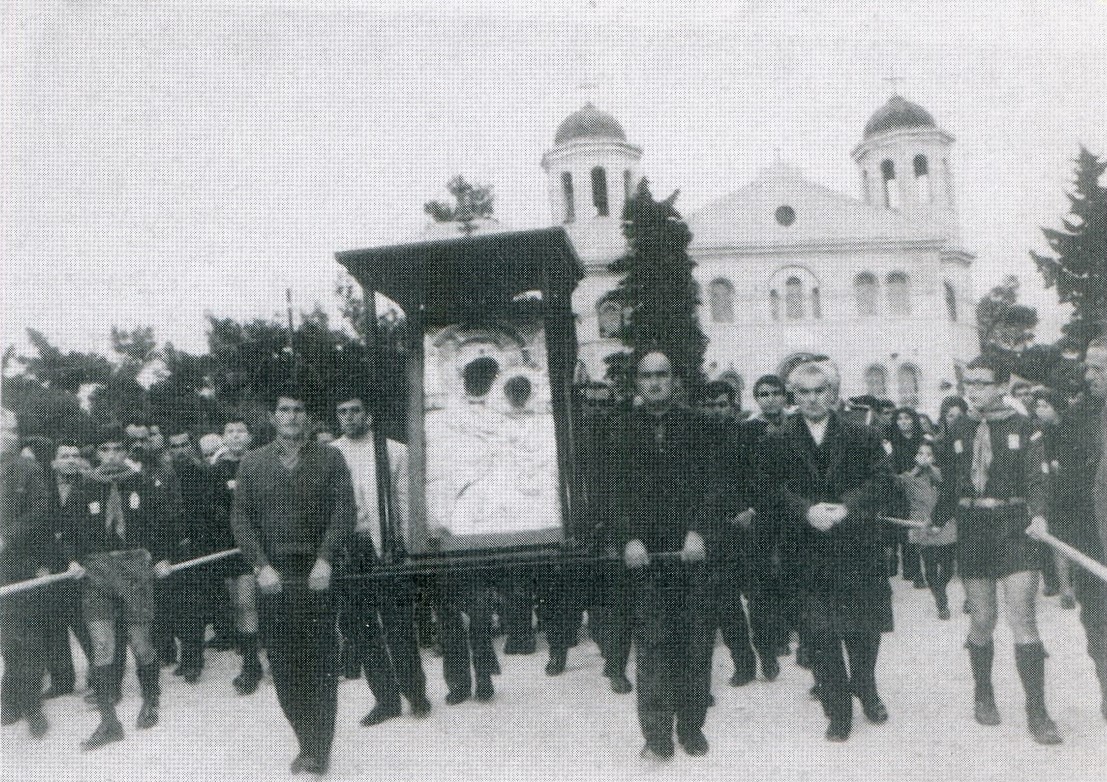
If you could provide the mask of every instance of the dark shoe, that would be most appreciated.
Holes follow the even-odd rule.
[[[495,693],[491,677],[478,677],[476,685],[475,696],[478,701],[487,702],[493,699]]]
[[[882,724],[888,721],[889,715],[885,705],[879,697],[874,694],[861,700],[862,711],[870,723],[877,724]]]
[[[1061,596],[1060,604],[1062,609],[1071,610],[1076,608],[1076,601],[1074,595],[1070,594],[1065,594]]]
[[[201,669],[197,668],[188,668],[183,674],[183,678],[186,683],[191,684],[197,683],[201,676]]]
[[[424,696],[415,698],[411,702],[412,716],[419,718],[426,717],[430,712],[432,707],[430,701]]]
[[[136,721],[136,729],[148,729],[157,725],[159,720],[158,707],[156,704],[149,701],[144,701]]]
[[[688,735],[680,737],[680,743],[687,754],[691,756],[701,756],[707,754],[709,747],[707,740],[702,731],[698,730]]]
[[[1047,745],[1056,745],[1064,742],[1057,730],[1057,726],[1049,716],[1043,713],[1028,716],[1028,727],[1035,741],[1040,744]]]
[[[557,676],[565,671],[567,660],[567,650],[551,650],[549,659],[545,669],[545,673],[550,676]]]
[[[940,608],[938,611],[938,618],[943,621],[951,619],[951,614],[949,608]]]
[[[775,681],[778,677],[781,671],[778,661],[775,657],[762,658],[761,664],[762,670],[765,679],[770,682]]]
[[[667,741],[647,741],[640,754],[641,758],[652,761],[666,761],[672,758],[675,753],[675,749],[671,739]]]
[[[974,705],[974,717],[979,724],[987,726],[995,726],[1001,724],[1001,718],[994,700],[994,696],[983,695],[976,698]]]
[[[755,680],[756,677],[754,673],[750,671],[736,671],[729,680],[729,685],[733,687],[739,687],[750,683]]]
[[[45,717],[41,711],[37,711],[27,715],[27,720],[30,734],[32,738],[41,739],[48,731],[49,725]]]
[[[239,695],[246,696],[252,694],[257,690],[262,678],[260,672],[256,673],[244,671],[233,680],[233,684]]]
[[[379,703],[366,715],[361,719],[360,724],[366,727],[374,726],[401,715],[402,711],[399,701],[393,704],[385,704]]]
[[[445,697],[445,702],[450,705],[456,705],[468,700],[471,696],[471,692],[467,690],[450,690]]]
[[[826,732],[825,736],[828,741],[835,742],[844,742],[848,740],[851,732],[851,724],[848,722],[831,722]]]
[[[90,738],[81,744],[82,751],[89,751],[94,750],[113,742],[124,740],[124,732],[121,725],[113,714],[111,719],[103,719]]]
[[[610,677],[610,685],[613,692],[617,694],[626,694],[631,692],[633,688],[632,684],[625,675],[620,674]]]

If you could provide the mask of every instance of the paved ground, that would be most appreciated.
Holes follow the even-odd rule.
[[[673,779],[812,780],[1064,780],[1072,782],[1107,779],[1107,724],[1099,714],[1099,694],[1076,612],[1061,610],[1056,599],[1040,599],[1041,626],[1051,657],[1047,662],[1048,700],[1066,743],[1053,749],[1036,745],[1027,734],[1009,636],[1004,627],[997,633],[996,688],[1004,723],[997,728],[982,728],[971,719],[970,673],[962,644],[968,619],[958,613],[948,623],[937,620],[930,595],[895,580],[896,633],[885,636],[877,677],[892,719],[880,727],[859,721],[848,744],[830,744],[822,738],[826,723],[818,706],[806,697],[811,675],[786,658],[780,679],[731,689],[726,682],[732,670],[724,647],[717,648],[713,688],[718,704],[710,712],[705,730],[712,750],[702,759],[680,755],[665,765],[646,764],[637,757],[641,745],[632,696],[617,696],[608,689],[596,647],[588,641],[571,652],[567,672],[554,680],[544,675],[545,654],[500,658],[504,673],[496,679],[497,697],[491,704],[444,705],[440,658],[424,656],[434,709],[425,721],[405,716],[374,728],[362,728],[357,722],[372,704],[364,681],[340,684],[340,709],[331,776],[335,778],[509,780]],[[231,653],[211,653],[202,681],[191,687],[166,672],[162,724],[141,734],[132,728],[139,704],[136,681],[129,673],[120,714],[128,733],[126,741],[83,755],[77,746],[95,727],[97,715],[78,698],[53,699],[46,707],[53,728],[43,741],[31,741],[22,724],[2,730],[2,780],[243,780],[288,778],[294,743],[268,679],[254,696],[240,699],[229,685],[239,659]],[[960,605],[961,589],[951,586],[952,605]]]

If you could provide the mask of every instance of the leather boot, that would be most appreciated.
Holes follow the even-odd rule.
[[[242,669],[240,673],[232,682],[240,695],[249,695],[256,691],[263,676],[262,666],[258,654],[258,638],[256,633],[241,633],[239,637],[239,648],[242,658]]]
[[[83,751],[93,750],[124,738],[124,733],[115,711],[114,673],[111,665],[93,667],[88,674],[100,714],[100,724],[89,739],[80,744]]]
[[[156,661],[147,665],[139,666],[137,671],[142,697],[142,705],[136,723],[136,728],[141,729],[151,728],[157,724],[159,719],[158,709],[160,705],[160,664]]]
[[[1000,724],[1000,717],[995,702],[994,692],[992,684],[992,670],[994,655],[994,646],[991,641],[985,646],[980,646],[967,641],[965,646],[969,653],[974,681],[974,715],[977,722],[982,725],[992,726]]]
[[[1039,642],[1028,644],[1015,644],[1016,666],[1026,694],[1026,709],[1029,729],[1036,741],[1041,744],[1050,745],[1061,744],[1062,740],[1055,724],[1049,716],[1046,710],[1044,692],[1044,662],[1046,655],[1043,645]]]

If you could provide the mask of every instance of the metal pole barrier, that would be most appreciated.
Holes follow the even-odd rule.
[[[920,529],[920,530],[929,528],[931,525],[926,522],[879,515],[878,520],[913,529]]]
[[[241,549],[235,548],[229,550],[225,550],[183,561],[170,566],[170,573],[175,573],[181,570],[206,564],[224,559],[239,553]]]
[[[5,585],[0,588],[0,598],[6,597],[10,595],[16,594],[40,587],[72,579],[73,575],[67,571],[60,573],[47,575]]]
[[[1060,540],[1047,532],[1032,536],[1046,543],[1102,580],[1107,582],[1107,567],[1083,552]]]

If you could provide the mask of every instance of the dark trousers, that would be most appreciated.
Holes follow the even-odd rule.
[[[221,583],[215,583],[215,574],[202,566],[184,570],[169,576],[163,586],[166,602],[169,607],[169,614],[166,618],[167,644],[172,644],[174,637],[180,641],[180,665],[182,669],[202,669],[204,662],[203,654],[204,638],[211,601],[211,594],[217,586],[221,588]]]
[[[493,586],[480,576],[447,576],[441,580],[441,600],[438,610],[438,628],[443,648],[443,673],[449,692],[457,694],[471,694],[473,673],[478,679],[491,677],[499,667],[492,641],[492,620]],[[469,622],[466,630],[462,614],[468,616]]]
[[[746,564],[742,561],[726,560],[709,565],[708,600],[710,606],[709,631],[713,640],[716,629],[721,631],[724,643],[730,652],[736,673],[752,676],[756,674],[755,650],[762,660],[776,657],[777,634],[770,595],[760,589],[759,580],[746,577]],[[748,617],[742,600],[743,594],[747,598],[749,613]]]
[[[354,653],[378,704],[398,705],[401,694],[413,703],[425,699],[426,681],[419,652],[415,623],[415,589],[410,579],[399,578],[359,581],[347,594],[342,625],[347,643],[353,645]]]
[[[0,601],[0,654],[3,658],[4,670],[0,686],[0,706],[6,718],[15,719],[37,713],[41,710],[42,675],[44,670],[44,637],[41,620],[42,600],[33,591],[7,597]]]
[[[706,716],[710,685],[712,640],[710,628],[707,567],[702,564],[688,565],[678,562],[655,562],[645,568],[634,570],[631,575],[635,609],[636,674],[638,715],[645,739],[650,745],[663,746],[672,742],[674,719],[678,737],[686,737],[702,729]]]
[[[298,740],[301,754],[314,757],[324,763],[328,762],[333,739],[337,706],[337,647],[336,621],[330,590],[318,592],[308,589],[305,578],[311,567],[288,570],[276,566],[282,577],[282,591],[273,595],[258,594],[261,631],[264,635],[273,682],[280,705]]]
[[[536,590],[538,598],[538,615],[551,652],[563,652],[577,645],[579,632],[583,622],[583,606],[589,602],[592,590],[589,575],[584,569],[576,565],[557,563],[541,569],[537,574]]]
[[[824,713],[835,724],[849,724],[852,718],[852,697],[855,693],[862,700],[876,697],[875,669],[880,640],[880,632],[857,633],[843,636],[822,629],[805,631],[804,640],[810,651],[815,680],[818,685]],[[848,654],[848,674],[846,654]]]
[[[49,588],[49,609],[44,617],[45,667],[50,676],[51,689],[60,692],[71,692],[75,685],[75,668],[69,634],[71,629],[91,666],[92,654],[91,643],[81,612],[81,600],[80,585],[73,582],[63,582]]]
[[[630,576],[623,562],[619,561],[601,563],[597,597],[590,619],[595,639],[605,663],[604,676],[625,675],[633,638],[633,601]]]
[[[921,546],[921,554],[925,578],[939,610],[948,608],[947,588],[953,576],[956,550],[956,544],[935,546]]]
[[[171,579],[156,579],[153,585],[154,609],[151,625],[151,641],[162,664],[177,663],[178,655],[174,632],[177,621],[176,608],[178,597]]]
[[[1107,584],[1078,566],[1073,566],[1073,586],[1075,596],[1080,606],[1080,620],[1084,628],[1087,641],[1087,652],[1092,659],[1100,682],[1104,704],[1107,706]]]
[[[507,638],[506,645],[520,651],[532,651],[535,644],[534,611],[537,599],[535,584],[536,576],[534,567],[513,566],[506,569],[499,581],[499,593],[501,601],[501,612],[502,626]]]

